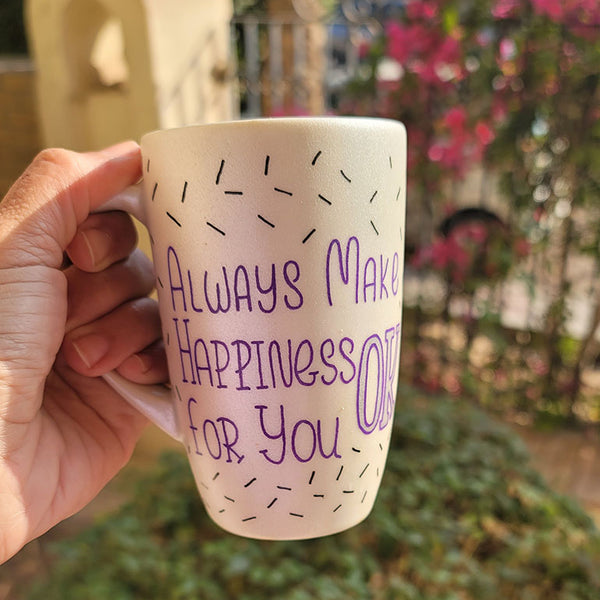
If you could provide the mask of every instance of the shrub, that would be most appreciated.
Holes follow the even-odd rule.
[[[243,539],[221,532],[209,521],[198,498],[185,458],[178,453],[165,454],[156,468],[139,482],[132,501],[73,539],[60,542],[51,549],[54,557],[50,578],[29,591],[28,600],[76,598],[146,599],[177,600],[187,598],[257,600],[269,597],[288,600],[332,599],[457,600],[517,599],[572,600],[598,599],[600,592],[600,535],[589,518],[574,502],[551,491],[529,465],[526,450],[514,434],[477,409],[445,398],[426,400],[416,397],[412,389],[402,388],[388,465],[376,506],[370,517],[362,524],[342,534],[304,542],[265,542]]]

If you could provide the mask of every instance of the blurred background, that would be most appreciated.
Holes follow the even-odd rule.
[[[228,575],[214,597],[348,598],[600,598],[600,546],[592,517],[600,515],[600,139],[600,5],[594,0],[164,0],[4,0],[0,5],[0,196],[43,146],[62,146],[78,150],[92,150],[158,128],[259,116],[348,115],[380,116],[404,121],[409,137],[405,296],[397,442],[389,461],[395,465],[372,534],[324,545],[321,551],[347,557],[346,566],[324,564],[311,574],[285,560],[310,561],[316,549],[271,554],[270,573],[285,563],[291,571],[270,584],[261,556],[268,553],[263,546],[224,547],[220,572],[181,579],[202,598],[209,597],[207,581]],[[107,509],[117,510],[134,493],[115,486],[92,508],[53,535],[66,539],[83,566],[87,541],[77,544],[72,537]],[[142,471],[152,470],[167,442],[155,434],[144,439],[136,458]],[[47,557],[43,539],[19,569],[52,572],[63,558]],[[157,596],[143,591],[121,572],[104,577],[127,580],[120,597],[184,597],[173,582]],[[101,598],[115,590],[71,592],[79,571],[55,581],[56,597]],[[418,450],[440,459],[421,480],[400,458]],[[533,459],[531,473],[519,471],[530,459],[512,446],[522,439]],[[18,598],[15,580],[7,578],[0,597]],[[318,589],[288,583],[327,575]],[[439,507],[428,506],[441,487],[452,494]],[[468,522],[474,527],[450,534],[451,524]],[[155,473],[154,485],[176,467]],[[403,522],[406,512],[420,516],[418,522]],[[87,535],[109,535],[107,526]],[[483,497],[493,498],[497,504],[479,505]],[[497,435],[503,444],[486,446]],[[485,457],[489,471],[478,471]],[[164,533],[164,520],[153,524]]]

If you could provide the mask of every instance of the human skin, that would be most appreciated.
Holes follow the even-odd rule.
[[[86,505],[127,462],[147,420],[123,401],[99,376],[114,369],[127,378],[140,383],[156,383],[168,380],[156,303],[148,297],[154,286],[151,262],[136,248],[136,230],[128,214],[117,212],[95,213],[106,200],[141,178],[141,162],[138,144],[127,142],[98,152],[82,154],[56,149],[42,151],[0,203],[0,563],[6,561],[28,542]]]

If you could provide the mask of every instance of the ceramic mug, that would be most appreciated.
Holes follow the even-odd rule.
[[[144,172],[142,200],[126,193],[110,204],[137,214],[149,229],[171,387],[136,385],[112,373],[106,378],[126,399],[184,445],[201,497],[211,518],[225,530],[243,536],[270,540],[311,538],[339,532],[364,520],[373,506],[386,461],[396,396],[401,327],[406,165],[406,136],[403,124],[385,119],[327,117],[262,119],[195,126],[149,133],[141,139]]]

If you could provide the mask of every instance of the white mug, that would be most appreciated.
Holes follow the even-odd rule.
[[[195,126],[149,133],[141,139],[144,175],[141,203],[126,194],[110,203],[140,216],[150,233],[163,331],[171,380],[171,388],[133,384],[113,373],[106,378],[125,398],[184,445],[200,495],[212,519],[225,530],[243,536],[270,540],[311,538],[336,533],[361,522],[371,511],[384,470],[396,397],[401,325],[406,173],[406,134],[402,123],[384,119],[327,117],[264,119]]]

